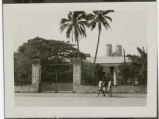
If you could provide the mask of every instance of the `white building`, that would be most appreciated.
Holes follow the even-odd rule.
[[[105,73],[110,75],[111,73],[113,80],[113,84],[116,85],[118,84],[118,80],[120,80],[118,76],[118,68],[121,64],[125,62],[125,63],[129,63],[130,61],[127,56],[126,58],[124,55],[124,53],[122,53],[123,50],[121,45],[117,45],[114,53],[113,50],[113,49],[111,44],[107,44],[106,47],[106,54],[105,56],[97,57],[96,60],[96,64],[99,64],[103,66],[104,70]],[[87,61],[93,63],[94,59],[94,57],[91,57],[87,58]]]

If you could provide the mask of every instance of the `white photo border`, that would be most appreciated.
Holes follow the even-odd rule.
[[[85,117],[83,118],[92,117],[146,117],[156,117],[157,113],[157,3],[155,2],[121,2],[107,3],[102,3],[69,3],[65,4],[61,3],[60,4],[56,3],[42,4],[32,4],[38,6],[45,7],[51,5],[52,5],[55,10],[57,6],[62,8],[60,9],[68,9],[68,8],[72,10],[83,9],[88,9],[91,7],[98,9],[104,8],[108,9],[112,8],[116,10],[145,10],[145,12],[147,12],[148,17],[148,21],[147,25],[148,25],[147,31],[148,43],[148,83],[147,106],[143,107],[44,107],[36,106],[38,107],[24,106],[16,106],[15,104],[14,87],[14,73],[13,50],[13,46],[12,45],[14,41],[11,40],[13,39],[7,39],[7,31],[5,27],[5,14],[7,7],[8,6],[12,4],[7,4],[3,5],[3,11],[4,29],[3,27],[4,33],[4,61],[5,93],[5,118],[29,118],[27,117],[34,118],[50,118],[59,117],[61,118],[66,117],[64,118],[71,117]],[[16,3],[11,5],[16,7]],[[71,6],[71,8],[68,7]],[[23,4],[26,5],[28,4]]]

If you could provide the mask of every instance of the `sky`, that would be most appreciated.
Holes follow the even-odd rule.
[[[37,37],[41,37],[47,39],[51,39],[67,41],[72,39],[67,39],[65,32],[61,33],[59,29],[60,23],[61,18],[66,18],[69,11],[80,10],[85,10],[88,14],[94,10],[103,9],[103,10],[114,9],[116,12],[108,14],[113,20],[110,24],[111,28],[109,29],[102,28],[101,36],[99,45],[98,56],[102,56],[106,55],[106,44],[112,44],[114,52],[116,45],[122,45],[126,52],[126,54],[138,54],[136,47],[143,47],[147,48],[147,19],[146,12],[142,10],[123,10],[101,6],[94,7],[93,5],[88,6],[84,5],[81,7],[76,7],[78,6],[70,7],[73,5],[66,4],[68,5],[63,5],[57,4],[60,6],[47,4],[43,5],[38,5],[34,4],[26,5],[19,4],[17,5],[4,5],[4,32],[5,30],[4,36],[6,35],[8,40],[9,39],[13,40],[13,48],[15,52],[24,42],[26,42],[30,39]],[[96,45],[97,44],[98,32],[97,28],[92,31],[89,29],[87,29],[87,37],[80,40],[79,44],[80,46],[80,50],[85,53],[90,53],[92,57],[95,55]],[[74,41],[70,43],[76,44]]]

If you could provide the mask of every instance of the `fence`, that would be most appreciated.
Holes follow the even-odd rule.
[[[145,85],[136,85],[138,86],[132,85],[121,85],[117,86],[112,86],[112,91],[113,95],[115,93],[133,93],[131,94],[136,93],[146,94],[147,92],[147,86]],[[76,93],[97,93],[98,91],[98,86],[92,86],[88,85],[90,86],[81,85],[80,86],[76,86],[75,89],[77,90]]]

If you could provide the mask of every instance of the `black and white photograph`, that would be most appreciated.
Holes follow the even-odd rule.
[[[29,3],[75,3],[88,2],[86,3],[91,2],[89,3],[94,2],[154,2],[158,0],[3,0],[3,3],[6,4],[14,4]]]
[[[93,117],[126,117],[130,116],[139,117],[154,117],[157,113],[157,84],[157,36],[157,30],[156,26],[157,22],[155,2],[145,3],[105,3],[64,3],[34,4],[3,4],[3,11],[4,35],[4,58],[5,80],[5,113],[7,117],[57,117],[78,117],[82,116]]]

